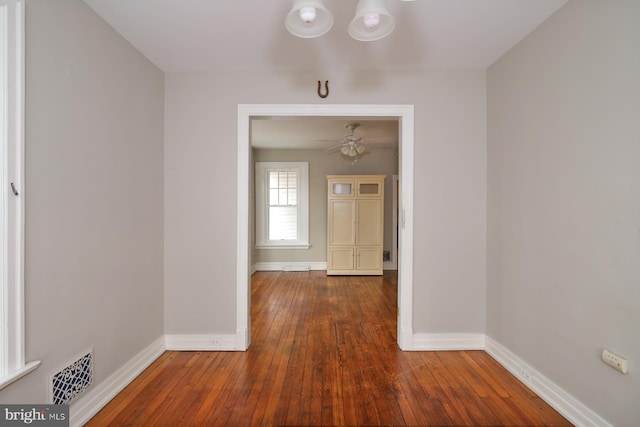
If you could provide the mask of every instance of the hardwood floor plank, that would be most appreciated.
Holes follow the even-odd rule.
[[[140,415],[145,418],[145,422],[152,425],[160,423],[166,416],[166,414],[172,414],[171,417],[179,417],[179,421],[195,412],[202,402],[201,397],[206,384],[202,382],[203,375],[212,365],[217,366],[214,362],[216,358],[215,353],[203,352],[192,352],[193,357],[187,361],[183,368],[188,370],[181,379],[182,386],[184,395],[194,396],[194,400],[185,405],[181,400],[176,398],[172,393],[165,396],[162,402],[156,407],[148,407],[146,411]]]
[[[228,358],[224,357],[219,366],[219,370],[207,378],[208,383],[204,393],[203,402],[194,415],[191,422],[194,425],[214,425],[227,417],[229,408],[232,404],[228,399],[229,395],[238,376],[246,362],[240,353],[230,353]],[[184,394],[178,397],[184,401],[188,395]]]
[[[147,415],[157,410],[162,410],[162,405],[175,387],[189,370],[183,366],[194,356],[190,353],[176,354],[168,368],[159,371],[150,381],[134,398],[130,400],[125,408],[117,417],[123,417],[130,420],[133,425],[143,425],[143,421]]]
[[[420,354],[428,362],[427,366],[431,367],[434,376],[443,389],[448,402],[448,414],[454,421],[456,425],[501,425],[501,421],[492,410],[473,390],[459,373],[455,370],[450,369],[447,363],[443,361],[445,355],[438,353],[429,352]]]
[[[101,414],[102,425],[108,425],[113,422],[119,416],[126,414],[125,410],[131,410],[131,403],[134,398],[144,391],[148,384],[158,375],[176,358],[177,354],[169,352],[165,352],[144,371],[127,387],[122,391],[113,399],[109,403],[109,412],[102,411]]]
[[[397,274],[388,271],[382,276],[328,276],[323,272],[258,272],[252,276],[252,344],[246,352],[166,352],[96,415],[87,426],[320,426],[568,426],[572,425],[484,352],[402,352],[396,344],[397,300]]]
[[[510,396],[509,394],[502,385],[501,382],[496,380],[496,377],[486,370],[482,361],[484,352],[462,352],[460,355],[470,370],[478,375],[479,379],[492,389],[501,397],[505,398]]]
[[[445,401],[443,401],[444,394],[442,388],[433,375],[433,371],[429,367],[424,361],[419,353],[415,353],[415,357],[406,357],[410,369],[406,373],[405,377],[408,382],[407,387],[407,394],[412,400],[412,406],[419,409],[420,425],[441,425],[443,426],[454,425],[453,421],[446,410]]]
[[[476,395],[483,397],[498,397],[498,394],[485,382],[482,379],[476,371],[470,368],[462,358],[460,352],[439,352],[437,355],[441,362],[446,365],[448,369],[456,372],[459,378],[463,379]]]

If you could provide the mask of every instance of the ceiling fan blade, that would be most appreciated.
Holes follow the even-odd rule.
[[[372,142],[393,142],[393,140],[392,138],[384,137],[368,137],[363,139],[365,140],[363,141]]]
[[[340,150],[344,145],[345,144],[341,144],[324,150],[325,153],[331,153]],[[336,141],[331,141],[334,142]]]

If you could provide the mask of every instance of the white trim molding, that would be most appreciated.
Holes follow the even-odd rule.
[[[240,331],[235,335],[210,335],[206,334],[198,335],[165,335],[165,345],[167,350],[176,351],[231,351],[246,350],[243,348],[238,348],[238,342],[242,340],[244,332]]]
[[[456,333],[436,334],[417,334],[412,337],[406,337],[413,351],[483,350],[492,357],[526,386],[576,426],[587,427],[613,427],[611,424],[525,362],[508,349],[484,334],[468,333]],[[160,337],[105,380],[93,386],[83,395],[70,405],[70,427],[80,427],[86,423],[120,392],[167,350],[182,351],[243,351],[242,345],[248,340],[247,331],[239,329],[235,335],[167,335]]]
[[[413,336],[413,341],[411,350],[416,351],[438,351],[461,350],[484,350],[485,346],[485,334],[461,333],[428,333],[422,334],[418,333]]]
[[[374,117],[397,118],[399,122],[399,168],[400,174],[399,207],[400,216],[399,227],[398,310],[398,346],[404,350],[411,350],[412,345],[413,315],[413,234],[414,148],[414,105],[358,104],[239,104],[237,112],[237,217],[236,312],[236,330],[243,331],[242,337],[238,334],[237,350],[246,350],[250,344],[250,275],[252,271],[250,252],[249,191],[250,185],[250,125],[253,117]]]
[[[256,249],[306,249],[310,248],[309,238],[309,168],[308,162],[255,162],[255,184],[256,192],[255,197]],[[271,211],[273,207],[294,209],[295,213],[295,239],[285,240],[270,240]],[[272,200],[270,194],[270,188],[272,184],[269,178],[272,173],[280,173],[295,174],[295,186],[293,190],[296,195],[294,204],[289,205],[288,198],[283,202],[279,200],[279,196]],[[292,191],[288,184],[286,190]]]
[[[35,369],[40,365],[39,361],[26,362],[25,343],[24,269],[25,196],[24,175],[24,134],[25,56],[25,0],[6,0],[0,6],[0,63],[0,153],[0,255],[0,325],[0,389]]]
[[[487,336],[485,340],[485,351],[541,398],[576,426],[587,427],[613,427],[612,425],[566,391],[537,371],[508,349]]]
[[[327,265],[326,262],[256,262],[253,267],[253,271],[317,271],[326,270]]]
[[[399,211],[398,213],[399,205],[399,174],[394,174],[391,181],[392,191],[392,241],[390,253],[390,260],[383,263],[383,270],[398,270],[398,237]]]
[[[11,384],[26,375],[38,368],[41,364],[41,361],[34,361],[26,364],[21,368],[17,369],[13,371],[9,374],[1,377],[0,380],[0,389],[1,389]]]
[[[90,387],[81,397],[70,405],[70,427],[79,427],[85,424],[107,404],[111,400],[127,386],[159,357],[165,352],[165,337],[163,336],[156,340],[150,345],[135,356],[123,366],[103,381]]]

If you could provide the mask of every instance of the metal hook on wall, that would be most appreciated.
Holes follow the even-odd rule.
[[[318,81],[318,96],[321,98],[326,98],[329,94],[328,80],[326,81],[325,82],[325,94],[321,93],[321,81]]]

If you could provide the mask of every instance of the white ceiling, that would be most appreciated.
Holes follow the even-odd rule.
[[[334,27],[325,35],[312,39],[296,38],[285,29],[284,20],[292,5],[292,0],[82,0],[137,49],[164,72],[247,70],[384,69],[486,69],[569,0],[418,0],[414,1],[386,0],[387,9],[396,18],[396,28],[388,38],[372,42],[356,42],[347,33],[347,27],[355,12],[357,0],[324,0],[324,4],[334,16]],[[257,147],[288,148],[325,148],[335,145],[330,142],[320,143],[319,139],[339,141],[348,131],[345,126],[349,119],[334,120],[315,118],[290,120],[254,120],[252,127],[252,144]],[[352,118],[363,124],[361,128],[369,146],[397,144],[398,121],[375,121],[365,118]]]
[[[355,122],[360,124],[353,133],[358,137],[362,136],[361,142],[370,148],[387,147],[398,147],[399,125],[398,120],[383,120],[370,117],[355,117],[334,119],[330,118],[308,117],[289,117],[291,118],[259,119],[253,119],[251,123],[251,134],[252,146],[256,148],[285,149],[326,149],[334,147],[340,144],[344,136],[352,132],[345,125]]]
[[[347,25],[354,16],[357,0],[325,0],[324,4],[334,16],[334,26],[326,35],[312,39],[300,39],[288,33],[284,26],[284,19],[292,5],[292,0],[83,0],[150,60],[165,72],[274,69],[317,69],[320,64],[323,68],[362,69],[401,69],[486,68],[560,8],[568,0],[420,0],[412,1],[386,0],[387,9],[396,19],[396,30],[387,38],[373,42],[357,42],[347,35]]]

